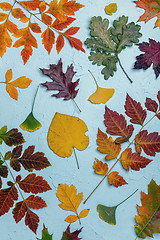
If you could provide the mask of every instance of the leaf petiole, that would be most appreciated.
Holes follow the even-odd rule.
[[[77,108],[78,108],[79,112],[82,112],[80,108],[78,106],[74,99],[72,98],[73,101]]]
[[[97,88],[99,87],[96,79],[93,74],[90,70],[88,70],[92,76],[96,84]]]
[[[33,113],[33,110],[35,102],[36,97],[38,92],[39,86],[40,85],[38,85],[34,98],[32,106],[31,113]]]
[[[117,205],[115,206],[117,207],[122,204],[135,194],[138,190],[137,188],[133,193],[124,200]]]
[[[124,69],[119,58],[118,59],[118,55],[117,57],[118,61],[121,68],[124,73],[130,82],[131,83],[133,83],[132,79],[130,78]]]
[[[77,166],[79,170],[79,165],[77,156],[75,150],[75,148],[73,148],[74,153],[77,165]]]

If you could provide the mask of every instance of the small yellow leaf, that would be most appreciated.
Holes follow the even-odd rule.
[[[105,10],[106,14],[111,15],[117,11],[117,4],[116,3],[112,3],[108,5],[105,7]]]
[[[52,151],[59,156],[65,158],[65,157],[69,157],[73,154],[72,153],[74,147],[78,149],[78,150],[82,150],[86,149],[89,143],[89,137],[85,135],[86,131],[88,131],[88,129],[86,125],[82,120],[77,117],[75,117],[69,116],[64,114],[56,113],[53,119],[49,129],[47,138],[48,144]]]
[[[97,90],[90,96],[88,100],[92,102],[93,103],[99,104],[102,103],[106,103],[113,95],[115,91],[113,88],[102,88],[97,85]]]
[[[7,83],[12,80],[13,75],[12,70],[13,69],[9,69],[6,73],[5,78],[6,76],[6,83]]]
[[[25,76],[21,76],[23,77],[20,77],[15,80],[11,82],[12,85],[19,88],[24,89],[28,87],[32,81],[31,79],[25,77]]]
[[[89,212],[89,209],[85,209],[81,211],[79,215],[79,218],[83,218],[87,216]]]
[[[6,87],[6,91],[9,93],[10,97],[16,100],[18,100],[18,92],[16,88],[12,85],[11,84],[7,84]]]
[[[78,217],[75,215],[69,215],[65,220],[66,222],[71,223],[72,223],[78,220]]]

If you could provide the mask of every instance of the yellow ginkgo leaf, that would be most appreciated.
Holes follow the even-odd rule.
[[[86,125],[83,120],[82,120],[77,117],[73,117],[68,115],[57,113],[55,113],[55,115],[53,119],[49,129],[47,138],[48,144],[52,151],[59,156],[65,158],[65,157],[69,157],[73,154],[72,153],[74,147],[78,149],[79,150],[85,150],[87,147],[89,143],[89,137],[85,135],[86,131],[88,131],[88,129]]]
[[[111,15],[117,11],[117,4],[116,3],[112,3],[108,5],[105,7],[105,10],[106,14]]]
[[[93,77],[97,86],[97,90],[87,99],[93,103],[99,104],[102,103],[106,103],[113,95],[115,91],[113,88],[103,88],[99,87],[97,82],[95,78],[91,72],[92,71],[89,71]]]

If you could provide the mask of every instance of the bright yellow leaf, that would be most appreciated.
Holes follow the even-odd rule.
[[[72,153],[74,147],[78,149],[78,150],[82,150],[86,149],[89,143],[89,137],[85,135],[86,131],[88,131],[88,129],[86,125],[82,120],[77,117],[75,117],[69,116],[64,114],[56,113],[53,119],[49,129],[47,138],[48,144],[52,151],[59,156],[65,158],[65,157],[69,157],[73,154]]]
[[[16,100],[18,100],[18,92],[16,88],[12,85],[11,84],[7,84],[6,87],[6,91],[9,93],[10,97]]]
[[[85,209],[81,211],[79,215],[79,218],[83,218],[87,216],[89,212],[89,209]]]
[[[108,5],[105,7],[105,10],[106,14],[111,15],[117,11],[117,4],[116,3],[112,3]]]
[[[6,76],[6,83],[7,83],[12,80],[13,75],[12,70],[13,69],[9,69],[6,73],[5,78]]]
[[[15,80],[11,82],[12,85],[19,88],[24,89],[28,87],[32,81],[33,80],[29,80],[31,79],[24,77],[26,76],[21,76],[23,77],[20,77]]]
[[[71,223],[72,223],[78,220],[78,217],[75,215],[69,215],[65,220],[66,222]]]

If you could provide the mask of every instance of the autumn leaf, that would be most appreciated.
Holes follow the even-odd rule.
[[[12,145],[16,146],[25,142],[24,137],[23,139],[22,133],[19,132],[18,129],[14,128],[8,131],[7,130],[7,126],[5,126],[1,128],[0,131],[0,143],[1,145],[3,141],[4,141],[6,145],[10,146],[14,146]]]
[[[107,133],[111,134],[112,135],[118,135],[123,136],[118,138],[114,141],[117,143],[122,143],[129,140],[129,139],[132,135],[134,129],[133,125],[127,125],[125,118],[121,113],[120,115],[115,111],[110,110],[106,105],[105,110],[105,116],[104,114],[105,119],[104,122],[107,128]]]
[[[17,223],[24,217],[27,210],[27,207],[25,201],[21,201],[21,202],[16,203],[14,208],[12,212],[14,218],[16,223]]]
[[[74,21],[77,19],[72,17],[66,17],[68,18],[64,21],[61,21],[57,19],[55,20],[51,26],[56,29],[58,30],[62,30],[68,27],[68,25],[69,25]]]
[[[107,134],[103,133],[99,128],[98,130],[97,138],[98,152],[99,150],[102,154],[103,153],[107,154],[105,158],[107,160],[111,160],[115,158],[117,158],[117,157],[119,154],[121,150],[121,145],[119,144],[115,144],[113,138],[111,136],[108,138]]]
[[[105,10],[106,14],[111,15],[117,11],[117,4],[116,3],[112,3],[108,5],[105,7]]]
[[[160,110],[160,106],[159,107],[158,109],[158,105],[160,105],[160,96],[160,91],[158,91],[157,97],[159,104],[157,104],[158,103],[154,100],[150,98],[146,98],[146,100],[145,105],[148,111],[152,111],[152,112],[156,113],[156,116],[159,120],[160,119],[160,115],[159,110]]]
[[[108,181],[110,185],[115,185],[113,186],[117,187],[127,184],[127,183],[122,176],[120,176],[118,172],[115,171],[111,172],[108,176]]]
[[[20,1],[21,4],[29,10],[37,10],[35,9],[39,8],[40,5],[42,1],[40,0],[30,0],[26,1]]]
[[[140,51],[144,52],[144,53],[137,56],[136,59],[137,59],[134,65],[134,69],[142,69],[146,70],[147,69],[153,64],[153,69],[157,79],[160,73],[160,42],[156,42],[155,40],[149,38],[149,43],[147,42],[143,42],[139,44],[138,44]]]
[[[135,230],[137,237],[137,238],[141,238],[145,239],[147,237],[152,237],[153,239],[153,234],[156,233],[160,233],[160,186],[156,184],[156,182],[152,179],[148,186],[148,194],[141,192],[141,202],[142,206],[137,206],[139,216],[135,216],[135,217],[137,225],[135,225]]]
[[[37,240],[52,240],[52,236],[53,234],[50,235],[47,228],[46,229],[45,225],[43,225],[42,236],[42,238]]]
[[[47,138],[48,144],[52,151],[59,156],[64,158],[66,157],[70,157],[72,154],[73,148],[77,148],[79,150],[85,150],[87,147],[89,143],[89,137],[85,135],[86,131],[88,131],[86,124],[80,119],[77,117],[73,117],[68,115],[57,113],[56,113],[53,119],[49,129]]]
[[[121,161],[123,168],[127,170],[128,172],[130,166],[133,170],[138,171],[141,169],[139,168],[145,168],[152,160],[149,159],[142,156],[141,157],[139,153],[132,153],[132,149],[131,148],[127,148],[126,150],[122,152],[121,157]]]
[[[63,234],[62,239],[60,240],[78,240],[82,239],[78,237],[79,233],[82,231],[82,227],[80,230],[73,231],[75,232],[70,232],[70,225],[69,225],[66,230]]]
[[[145,12],[139,19],[139,21],[143,21],[147,22],[151,19],[155,17],[157,17],[156,24],[155,22],[155,27],[160,27],[160,13],[159,8],[160,10],[160,4],[159,0],[140,0],[136,1],[133,1],[137,4],[136,6],[140,8],[142,8],[146,11]]]
[[[42,38],[42,45],[43,43],[46,50],[47,50],[47,51],[49,55],[53,47],[53,45],[55,42],[55,35],[53,31],[48,27],[42,34],[41,36]]]
[[[155,132],[148,134],[148,131],[146,130],[141,131],[138,135],[136,135],[135,139],[136,149],[139,153],[140,151],[140,149],[136,147],[142,147],[144,151],[147,155],[154,156],[155,156],[156,152],[160,152],[160,137],[157,132]]]
[[[93,167],[95,170],[94,169],[95,173],[102,175],[106,175],[108,171],[108,164],[106,163],[101,162],[103,161],[99,161],[96,157],[94,163]]]
[[[28,208],[27,209],[27,213],[25,218],[25,222],[26,226],[28,226],[36,235],[37,227],[38,229],[39,217],[37,215]]]
[[[86,217],[88,215],[89,211],[88,209],[83,210],[83,213],[82,210],[80,214],[78,214],[78,208],[81,203],[83,199],[83,193],[81,193],[77,194],[77,191],[74,185],[69,186],[66,184],[60,184],[58,187],[57,193],[56,194],[59,200],[59,201],[63,202],[58,206],[64,210],[71,211],[75,213],[75,215],[70,215],[64,220],[70,223],[77,221],[79,219],[80,222],[80,218]]]
[[[13,9],[12,10],[12,14],[15,18],[20,19],[21,22],[25,23],[29,21],[29,19],[24,13],[21,8],[15,8]]]

